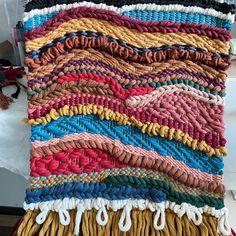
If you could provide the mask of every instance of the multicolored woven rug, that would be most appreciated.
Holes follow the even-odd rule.
[[[32,0],[26,2],[24,18],[26,47],[26,63],[29,68],[28,79],[28,97],[29,101],[28,122],[32,127],[31,176],[30,180],[31,184],[27,192],[24,205],[26,213],[18,231],[19,236],[38,235],[43,236],[52,235],[133,235],[187,236],[232,235],[227,219],[228,213],[223,200],[225,190],[222,179],[223,158],[226,154],[224,131],[224,106],[226,71],[230,64],[229,53],[229,43],[234,15],[234,6],[216,1],[196,0],[119,0],[93,0],[89,2],[72,0]]]

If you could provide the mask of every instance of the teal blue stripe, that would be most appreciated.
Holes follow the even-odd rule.
[[[26,194],[26,198],[25,200],[27,204],[54,200],[62,199],[67,197],[70,198],[74,197],[78,199],[92,199],[100,197],[110,200],[142,199],[147,199],[151,201],[159,203],[168,200],[175,203],[180,204],[185,202],[197,207],[203,207],[206,205],[220,209],[224,207],[224,203],[222,198],[210,197],[203,195],[194,196],[188,193],[184,192],[177,192],[172,184],[162,181],[154,180],[146,178],[140,178],[129,176],[110,176],[105,179],[103,183],[82,183],[78,182],[66,183],[65,184],[52,187],[46,187],[38,189],[27,189]]]
[[[147,199],[151,201],[159,203],[166,200],[166,194],[159,190],[150,188],[137,188],[130,185],[121,186],[120,188],[111,188],[104,183],[66,183],[66,184],[53,187],[49,188],[33,189],[26,189],[26,196],[25,200],[27,204],[48,201],[61,199],[66,198],[89,199],[99,198],[104,198],[108,200],[115,200],[138,199]]]
[[[232,21],[230,20],[224,20],[213,16],[205,15],[197,13],[190,13],[171,11],[166,12],[160,11],[161,12],[153,11],[149,11],[141,10],[143,11],[137,10],[133,10],[131,11],[126,11],[122,13],[124,15],[134,19],[145,21],[159,21],[164,20],[179,23],[191,23],[204,24],[220,28],[222,28],[230,30],[232,29]]]
[[[137,10],[133,10],[131,11],[124,11],[121,15],[127,16],[133,19],[144,21],[160,21],[164,20],[179,23],[187,23],[187,22],[191,23],[204,24],[216,27],[225,29],[230,30],[232,29],[232,21],[230,20],[225,20],[212,16],[205,15],[197,13],[187,13],[175,11],[170,11],[166,12],[162,11],[141,10],[143,11]],[[41,26],[47,21],[51,19],[60,12],[56,11],[49,14],[43,15],[36,15],[25,22],[25,23],[24,27],[26,32],[34,28]]]
[[[24,30],[27,32],[34,28],[41,26],[47,21],[51,19],[60,12],[56,11],[45,15],[35,15],[31,18],[27,20],[24,24]]]

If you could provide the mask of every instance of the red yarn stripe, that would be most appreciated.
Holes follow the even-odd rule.
[[[107,76],[105,76],[93,73],[72,73],[67,75],[63,76],[56,80],[56,82],[60,84],[73,81],[86,80],[93,80],[97,82],[102,83],[109,84],[110,87],[115,94],[118,99],[124,100],[131,96],[145,95],[155,90],[155,88],[153,87],[136,87],[129,89],[124,89],[113,79]]]
[[[69,149],[65,151],[59,152],[52,155],[48,155],[42,158],[40,157],[34,157],[30,160],[31,166],[31,177],[46,176],[64,174],[64,175],[88,173],[95,172],[100,172],[106,169],[121,168],[125,168],[127,165],[119,162],[109,154],[107,152],[97,149],[90,149],[83,148],[79,149]]]

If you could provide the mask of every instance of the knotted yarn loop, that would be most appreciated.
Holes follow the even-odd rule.
[[[107,224],[108,220],[108,214],[106,208],[106,203],[104,199],[98,198],[95,203],[95,208],[98,209],[97,215],[96,216],[96,220],[99,225],[104,226]]]
[[[218,220],[218,226],[217,230],[224,235],[231,235],[231,228],[228,221],[228,209],[225,208],[220,211],[220,216]]]
[[[131,218],[132,204],[128,202],[125,206],[122,212],[119,222],[119,228],[122,232],[126,232],[130,230],[132,223]]]
[[[47,202],[43,202],[39,204],[39,208],[41,212],[39,214],[36,218],[36,222],[41,225],[42,224],[44,223],[47,217],[49,210],[50,212],[50,207],[48,203]]]
[[[163,230],[165,226],[166,221],[165,216],[165,204],[163,203],[160,204],[159,203],[157,207],[156,205],[157,210],[153,221],[154,228],[157,230]],[[160,224],[158,225],[159,220],[160,220]]]

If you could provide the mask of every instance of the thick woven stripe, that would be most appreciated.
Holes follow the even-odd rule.
[[[229,43],[234,15],[235,7],[225,1],[203,0],[199,1],[153,0],[100,1],[56,0],[27,0],[24,14],[26,54],[25,61],[29,68],[28,77],[28,116],[27,123],[32,126],[30,163],[31,169],[30,186],[27,190],[24,205],[26,213],[18,229],[18,236],[33,235],[50,236],[63,235],[118,235],[147,236],[151,235],[166,236],[179,235],[230,236],[231,231],[228,221],[228,209],[224,206],[223,157],[227,155],[224,122],[225,84],[230,63],[229,52]]]

